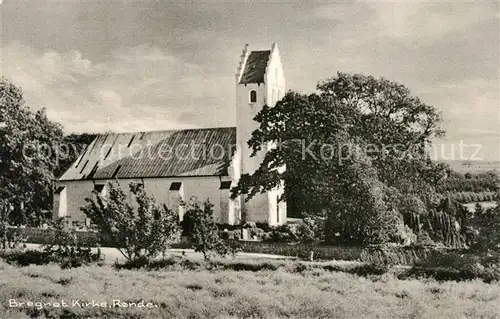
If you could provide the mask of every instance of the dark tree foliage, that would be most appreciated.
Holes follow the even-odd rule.
[[[208,199],[205,202],[201,203],[195,198],[191,198],[191,199],[187,206],[187,210],[185,215],[189,220],[190,233],[189,236],[196,252],[201,252],[203,255],[205,260],[209,260],[214,255],[219,255],[224,256],[229,253],[229,249],[225,242],[219,233],[219,229],[214,219],[213,204],[212,205]]]
[[[470,224],[474,231],[471,246],[474,249],[483,252],[500,254],[500,191],[497,196],[498,199],[495,207],[484,209],[481,205],[477,204],[473,219]]]
[[[474,175],[470,173],[467,173],[464,175],[457,173],[450,177],[446,179],[439,185],[438,189],[443,192],[451,191],[452,192],[484,192],[488,191],[495,192],[499,184],[499,177],[498,172],[492,171],[487,173]]]
[[[404,215],[426,214],[440,203],[443,198],[436,191],[437,186],[445,176],[448,166],[433,162],[427,152],[432,139],[443,134],[439,126],[441,119],[435,108],[412,96],[407,88],[395,82],[363,75],[338,73],[337,76],[319,83],[317,93],[308,95],[290,92],[273,107],[264,106],[255,119],[259,124],[248,143],[256,154],[264,145],[273,144],[278,146],[267,152],[258,170],[251,174],[243,175],[238,185],[232,191],[233,197],[245,193],[247,201],[257,193],[268,191],[284,182],[285,192],[282,198],[302,213],[320,215],[325,213],[330,225],[325,228],[335,233],[328,237],[339,235],[358,242],[383,242],[397,240],[399,227]],[[286,164],[286,171],[279,171]]]
[[[82,134],[73,133],[65,136],[63,138],[60,145],[58,146],[59,154],[57,165],[54,171],[54,176],[59,177],[70,167],[72,163],[76,161],[80,155],[82,155],[95,138],[96,138],[97,134],[82,133]]]
[[[54,178],[53,173],[57,166],[57,154],[54,150],[54,146],[59,144],[62,138],[62,130],[61,126],[48,120],[44,109],[33,112],[25,103],[21,90],[3,77],[0,82],[0,131],[0,222],[14,224],[25,224],[36,226],[43,222],[45,217],[44,211],[50,210],[52,203],[52,182]]]

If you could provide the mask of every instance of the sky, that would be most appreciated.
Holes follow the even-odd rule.
[[[82,1],[4,0],[1,5],[1,50],[0,69],[3,75],[22,88],[27,104],[34,109],[46,108],[49,118],[62,124],[66,132],[119,132],[225,126],[236,126],[234,75],[245,43],[255,50],[268,50],[276,41],[281,53],[288,90],[314,93],[317,82],[333,76],[338,72],[361,73],[396,81],[406,86],[425,103],[435,106],[442,114],[446,138],[436,142],[436,156],[444,159],[500,160],[500,101],[499,97],[500,57],[500,6],[498,2],[433,2],[321,1],[240,2],[204,1]]]

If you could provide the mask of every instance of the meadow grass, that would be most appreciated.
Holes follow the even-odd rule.
[[[0,262],[0,318],[209,318],[400,318],[500,318],[500,283],[486,284],[479,280],[463,282],[438,282],[431,280],[399,280],[391,274],[363,277],[343,272],[330,271],[324,268],[313,268],[305,269],[292,262],[275,270],[229,270],[225,268],[188,270],[181,267],[158,270],[118,270],[110,266],[87,266],[69,269],[62,269],[56,265],[17,267]],[[9,307],[9,299],[14,299],[16,303],[29,301],[46,303],[64,300],[71,306],[72,300],[80,300],[80,304],[93,301],[110,305],[115,301],[137,303],[142,300],[154,304],[153,308],[123,307],[75,307],[57,308],[46,305],[40,311],[33,307]]]

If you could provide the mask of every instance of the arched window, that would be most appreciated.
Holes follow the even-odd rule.
[[[257,92],[254,90],[250,90],[249,95],[249,99],[250,103],[256,103],[257,101]]]

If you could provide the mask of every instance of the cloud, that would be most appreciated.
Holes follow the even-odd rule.
[[[35,109],[46,107],[50,118],[64,125],[66,131],[126,131],[172,129],[206,126],[232,125],[232,118],[227,116],[212,117],[213,114],[233,114],[228,98],[233,92],[233,79],[229,77],[211,76],[210,70],[201,66],[185,62],[156,47],[145,45],[141,45],[113,51],[107,59],[96,63],[84,57],[80,51],[59,52],[55,50],[39,51],[18,42],[13,42],[3,48],[1,64],[3,74],[24,90],[25,99],[29,105]]]
[[[494,3],[485,3],[481,5],[471,2],[450,2],[420,1],[416,2],[402,1],[383,2],[379,1],[358,1],[329,4],[318,7],[313,10],[313,16],[320,19],[328,19],[337,21],[341,24],[356,25],[350,32],[355,32],[361,28],[365,30],[367,35],[377,34],[379,36],[397,39],[412,39],[421,41],[427,39],[433,39],[457,32],[465,32],[479,24],[498,18],[498,6]]]

